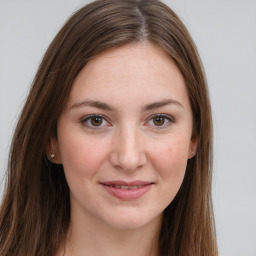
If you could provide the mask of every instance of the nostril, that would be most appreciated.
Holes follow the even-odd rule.
[[[128,154],[123,152],[115,152],[111,154],[110,159],[111,164],[117,168],[117,169],[129,172],[140,169],[144,166],[147,161],[145,154],[142,152],[133,152],[132,154]]]
[[[120,128],[117,132],[114,140],[113,141],[113,150],[110,155],[110,160],[111,164],[120,170],[131,172],[138,169],[142,168],[147,161],[143,143],[140,139],[141,138],[136,127],[126,126],[122,129]]]

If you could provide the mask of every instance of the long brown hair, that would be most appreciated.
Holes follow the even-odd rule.
[[[194,134],[198,139],[198,148],[196,156],[188,161],[187,169],[183,183],[173,202],[165,210],[159,240],[160,256],[217,256],[217,250],[211,191],[212,167],[212,129],[211,112],[206,81],[200,59],[195,46],[187,30],[175,13],[160,1],[154,0],[100,0],[89,4],[76,12],[66,23],[57,35],[46,52],[33,82],[30,92],[17,124],[10,152],[6,187],[0,211],[0,256],[26,256],[55,255],[64,243],[69,225],[70,217],[69,189],[64,174],[62,166],[53,164],[47,159],[46,148],[50,138],[57,135],[56,129],[58,118],[65,105],[74,80],[80,71],[88,61],[99,53],[107,49],[141,41],[147,41],[163,49],[176,64],[182,73],[185,80],[194,118]]]

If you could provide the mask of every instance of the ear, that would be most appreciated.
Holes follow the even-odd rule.
[[[195,136],[194,135],[191,139],[189,147],[188,155],[188,159],[190,159],[194,157],[196,155],[198,143],[198,138]]]
[[[62,164],[62,161],[60,152],[59,148],[59,144],[57,140],[57,138],[50,138],[50,139],[47,144],[46,152],[48,160],[52,162],[53,163],[58,164]]]

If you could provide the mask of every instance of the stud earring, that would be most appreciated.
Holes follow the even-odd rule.
[[[56,155],[55,153],[51,154],[50,153],[50,158],[53,159],[57,156]]]

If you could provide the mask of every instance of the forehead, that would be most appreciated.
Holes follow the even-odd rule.
[[[175,64],[167,54],[163,50],[156,46],[148,43],[143,42],[134,44],[125,45],[117,48],[106,50],[88,62],[78,75],[73,84],[70,96],[70,101],[81,100],[85,97],[94,97],[107,98],[109,96],[118,103],[118,98],[125,96],[132,96],[131,99],[142,102],[148,100],[148,98],[163,98],[167,94],[180,100],[186,96],[186,88],[183,76]]]

